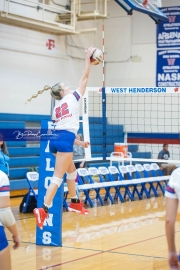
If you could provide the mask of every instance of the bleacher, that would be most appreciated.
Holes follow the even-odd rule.
[[[24,140],[15,140],[11,141],[6,141],[7,146],[10,157],[10,168],[9,173],[10,183],[11,195],[21,195],[25,193],[28,188],[28,185],[26,179],[26,173],[34,168],[38,169],[39,165],[40,146],[38,141],[36,142],[29,143]],[[2,130],[7,129],[5,130],[11,129],[20,130],[32,128],[40,128],[41,124],[40,124],[42,119],[52,119],[47,115],[38,115],[20,114],[0,113],[0,129]],[[35,183],[34,187],[37,187],[37,183]]]
[[[39,166],[39,162],[40,146],[38,141],[34,142],[27,142],[24,140],[16,140],[12,141],[6,141],[7,145],[10,156],[10,170],[9,174],[11,191],[11,195],[21,195],[25,193],[28,188],[28,185],[25,177],[27,172],[32,170],[35,167],[38,171]],[[19,129],[40,128],[41,120],[46,119],[50,120],[52,118],[48,115],[38,115],[20,114],[0,113],[0,129]],[[102,157],[102,153],[103,149],[102,144],[102,118],[98,117],[89,117],[90,125],[90,131],[91,145],[92,157]],[[124,129],[123,125],[112,125],[107,123],[106,130],[106,142],[107,156],[110,156],[110,153],[114,151],[114,143],[119,142],[119,143],[124,142]],[[128,151],[132,153],[132,157],[151,158],[151,152],[138,152],[138,145],[128,145]],[[103,161],[97,161],[95,162],[87,162],[87,166],[89,167],[93,166],[97,167],[102,166],[109,167],[109,161],[101,162]],[[81,124],[79,133],[83,133]],[[35,183],[33,187],[37,187],[37,183]]]

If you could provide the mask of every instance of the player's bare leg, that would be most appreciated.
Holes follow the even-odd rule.
[[[0,265],[1,265],[0,269],[5,270],[11,270],[11,260],[10,249],[8,245],[6,248],[5,248],[1,251],[0,252]]]
[[[46,194],[43,207],[41,208],[35,208],[33,212],[36,219],[36,223],[39,228],[42,229],[43,229],[44,224],[44,220],[48,217],[48,210],[55,195],[57,191],[63,180],[63,177],[69,166],[72,160],[72,152],[62,153],[61,152],[57,152],[56,157],[56,162],[55,167],[54,174],[51,180],[51,183],[48,188]]]
[[[72,153],[64,153],[57,152],[56,157],[56,162],[55,166],[54,175],[52,176],[62,179],[70,164],[72,160]],[[57,191],[58,187],[58,185],[52,182],[51,183],[47,190],[44,203],[47,205],[50,205]]]
[[[69,211],[77,212],[81,214],[89,214],[89,211],[84,208],[82,203],[80,201],[76,194],[76,185],[75,181],[76,177],[76,169],[73,161],[72,160],[67,170],[67,184],[68,188],[71,198],[71,202],[68,209],[69,209]],[[68,175],[69,177],[71,179],[68,179]]]

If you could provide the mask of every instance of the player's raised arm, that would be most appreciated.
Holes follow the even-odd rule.
[[[89,75],[90,71],[90,64],[91,66],[90,59],[91,55],[92,55],[96,48],[93,46],[90,47],[85,49],[85,66],[83,72],[83,74],[79,82],[78,89],[81,94],[84,95],[86,88]]]

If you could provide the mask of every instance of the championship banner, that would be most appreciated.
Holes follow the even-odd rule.
[[[63,182],[60,187],[59,187],[51,205],[49,209],[49,214],[48,219],[45,219],[43,231],[36,226],[36,245],[53,246],[62,246],[62,215],[63,201],[64,187]],[[39,172],[38,195],[38,207],[42,207],[47,189],[49,185],[54,172],[55,158],[49,151],[49,138],[53,139],[53,135],[51,131],[54,125],[51,121],[46,120],[42,120],[41,125],[41,130],[40,153],[40,163]]]
[[[169,22],[166,22],[160,21],[158,25],[157,26],[156,38],[157,48],[180,48],[180,6],[174,6],[176,7],[170,6],[172,7],[164,7],[160,9],[168,18]]]
[[[171,50],[165,51],[167,50],[161,50],[157,51],[156,73],[156,86],[159,87],[176,87],[175,92],[178,92],[178,87],[180,87],[180,50],[177,50],[173,49],[175,50]]]

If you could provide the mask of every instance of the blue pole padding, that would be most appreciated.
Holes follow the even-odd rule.
[[[53,246],[62,246],[62,214],[63,204],[64,186],[63,182],[59,188],[58,188],[57,192],[49,209],[49,217],[45,221],[43,230],[41,230],[36,226],[36,245]],[[49,152],[49,134],[51,131],[48,132],[48,126],[50,127],[53,122],[46,120],[42,120],[41,125],[41,131],[40,154],[40,166],[39,171],[38,194],[38,207],[42,207],[47,188],[49,185],[54,172],[55,161],[55,157]],[[48,134],[48,136],[44,136],[44,134]]]

